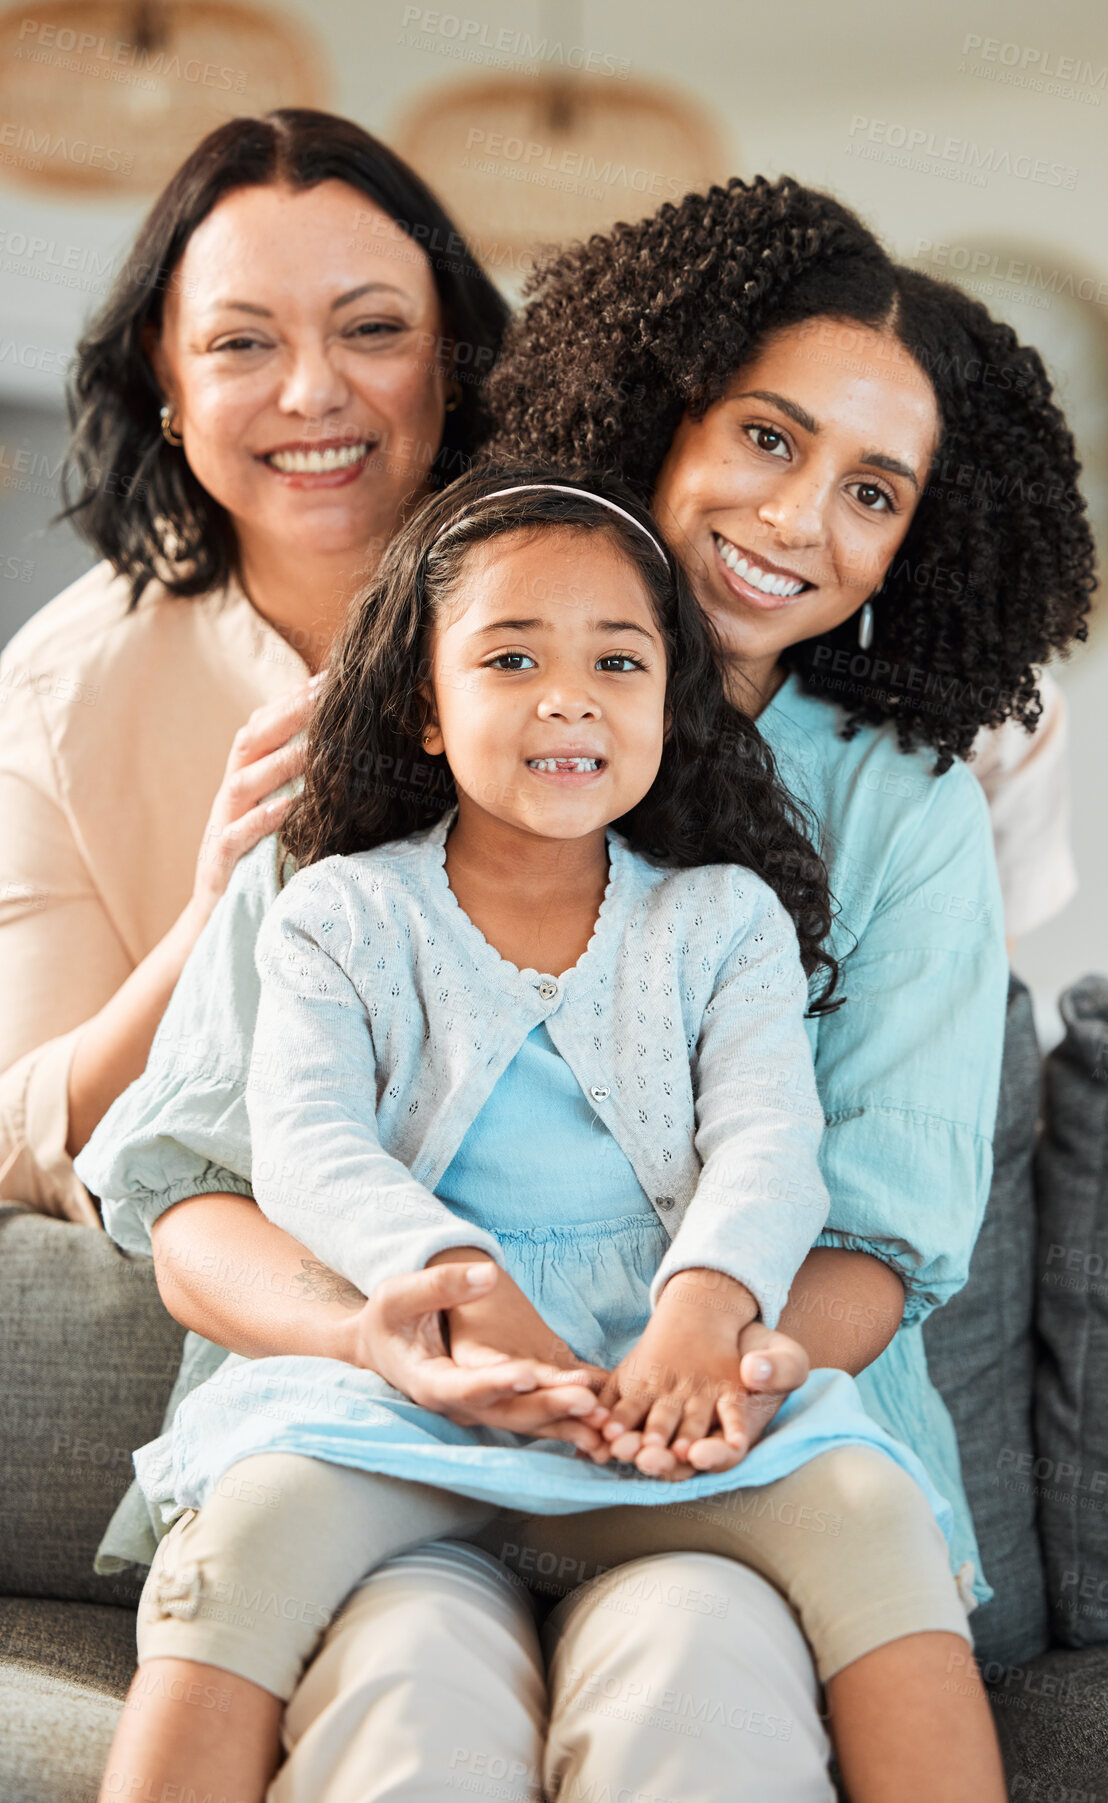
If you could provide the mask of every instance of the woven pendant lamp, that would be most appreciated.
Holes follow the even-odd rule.
[[[502,40],[526,66],[440,85],[407,112],[392,135],[397,148],[438,193],[490,270],[525,270],[537,248],[607,229],[619,219],[635,220],[726,175],[718,134],[701,109],[670,89],[630,78],[630,67],[600,42],[603,30],[587,42],[581,33],[579,7],[563,2],[542,7],[537,33],[499,33],[491,40],[485,61],[496,64]],[[483,54],[472,38],[464,47],[471,62]]]
[[[16,6],[0,15],[0,177],[60,194],[118,196],[158,191],[194,145],[213,128],[240,114],[260,115],[278,105],[323,105],[326,85],[322,58],[302,27],[271,6],[264,10],[233,0],[36,0],[34,7]]]

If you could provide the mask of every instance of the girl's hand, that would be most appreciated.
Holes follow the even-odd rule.
[[[384,1281],[365,1304],[356,1321],[352,1362],[374,1371],[416,1403],[461,1425],[501,1428],[530,1437],[560,1437],[585,1452],[606,1457],[598,1429],[606,1414],[596,1421],[595,1385],[608,1374],[598,1371],[586,1386],[580,1380],[587,1367],[554,1365],[528,1356],[502,1357],[492,1348],[469,1365],[457,1362],[447,1351],[442,1315],[487,1294],[500,1280],[511,1283],[490,1260],[433,1264],[424,1271]]]
[[[238,859],[279,826],[291,799],[290,795],[267,800],[275,790],[302,772],[304,765],[304,743],[289,743],[307,724],[324,671],[280,700],[257,707],[235,736],[202,839],[196,869],[192,902],[193,911],[202,925],[224,891]]]
[[[633,1463],[644,1473],[676,1481],[700,1471],[725,1471],[740,1462],[771,1421],[786,1394],[803,1383],[808,1373],[807,1355],[798,1343],[750,1318],[757,1305],[744,1286],[716,1272],[684,1272],[667,1284],[643,1337],[601,1390],[600,1401],[611,1409],[611,1418],[602,1431],[612,1457]]]
[[[517,1284],[504,1271],[498,1271],[491,1289],[476,1300],[451,1308],[448,1317],[450,1352],[455,1363],[464,1369],[494,1371],[512,1361],[525,1361],[543,1395],[519,1401],[515,1407],[496,1405],[496,1418],[486,1414],[483,1424],[541,1437],[563,1438],[601,1462],[606,1462],[605,1444],[598,1431],[607,1420],[607,1410],[598,1406],[595,1393],[610,1375],[600,1368],[578,1360],[569,1345],[549,1327]],[[465,1248],[452,1248],[432,1258],[432,1265],[468,1260],[474,1256]],[[563,1399],[568,1405],[561,1416],[553,1411]]]

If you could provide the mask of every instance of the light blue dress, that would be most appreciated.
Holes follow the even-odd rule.
[[[239,1458],[263,1451],[288,1451],[447,1488],[519,1511],[556,1514],[627,1504],[664,1505],[774,1481],[823,1451],[852,1440],[883,1449],[919,1482],[949,1542],[953,1514],[914,1455],[870,1420],[850,1378],[839,1371],[817,1371],[788,1401],[746,1459],[730,1472],[700,1475],[673,1486],[621,1465],[596,1466],[579,1459],[565,1443],[544,1439],[528,1442],[507,1432],[460,1427],[412,1403],[374,1374],[328,1359],[281,1357],[251,1360],[233,1356],[179,1407],[172,1432],[136,1454],[136,1468],[151,1494],[174,1493],[177,1506],[200,1506],[223,1471]],[[622,1149],[597,1116],[541,1021],[525,1039],[475,1118],[435,1192],[461,1219],[499,1239],[508,1273],[578,1356],[610,1368],[635,1347],[651,1315],[650,1284],[671,1242]],[[520,1228],[522,1217],[545,1225]]]

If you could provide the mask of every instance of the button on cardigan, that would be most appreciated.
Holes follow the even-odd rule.
[[[261,991],[247,1092],[255,1197],[265,1213],[368,1295],[387,1275],[416,1270],[445,1248],[475,1244],[503,1264],[497,1240],[454,1215],[433,1193],[473,1120],[528,1034],[540,1022],[627,1157],[672,1240],[651,1289],[651,1300],[680,1269],[709,1266],[747,1285],[768,1325],[775,1326],[795,1274],[827,1216],[827,1194],[817,1165],[822,1119],[804,1021],[808,990],[790,917],[769,887],[745,868],[724,863],[674,870],[654,865],[608,828],[609,879],[590,943],[576,965],[561,974],[518,968],[496,952],[461,908],[446,877],[444,846],[457,806],[421,832],[367,852],[324,860],[293,875],[262,922],[255,953]],[[529,1218],[521,1196],[519,1227],[544,1225]]]

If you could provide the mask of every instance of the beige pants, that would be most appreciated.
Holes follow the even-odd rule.
[[[732,1491],[702,1502],[650,1508],[631,1506],[568,1516],[521,1516],[442,1490],[290,1454],[265,1454],[239,1461],[222,1476],[202,1510],[184,1515],[160,1543],[137,1613],[139,1661],[172,1655],[236,1672],[288,1701],[335,1613],[366,1574],[393,1557],[448,1536],[477,1542],[509,1566],[566,1594],[591,1578],[635,1558],[672,1551],[720,1554],[761,1573],[784,1595],[800,1620],[822,1681],[876,1646],[915,1632],[936,1628],[970,1637],[940,1531],[918,1486],[887,1455],[860,1445],[828,1451],[774,1484]],[[710,1595],[674,1606],[707,1614],[719,1605]]]
[[[284,1713],[282,1738],[287,1757],[267,1792],[267,1803],[463,1803],[537,1803],[542,1796],[564,1803],[835,1803],[817,1681],[803,1637],[784,1601],[762,1578],[732,1561],[692,1553],[636,1561],[580,1588],[549,1619],[539,1640],[530,1603],[504,1569],[478,1550],[447,1540],[390,1561],[357,1588],[335,1620]],[[673,1594],[717,1598],[711,1615],[673,1605]]]

